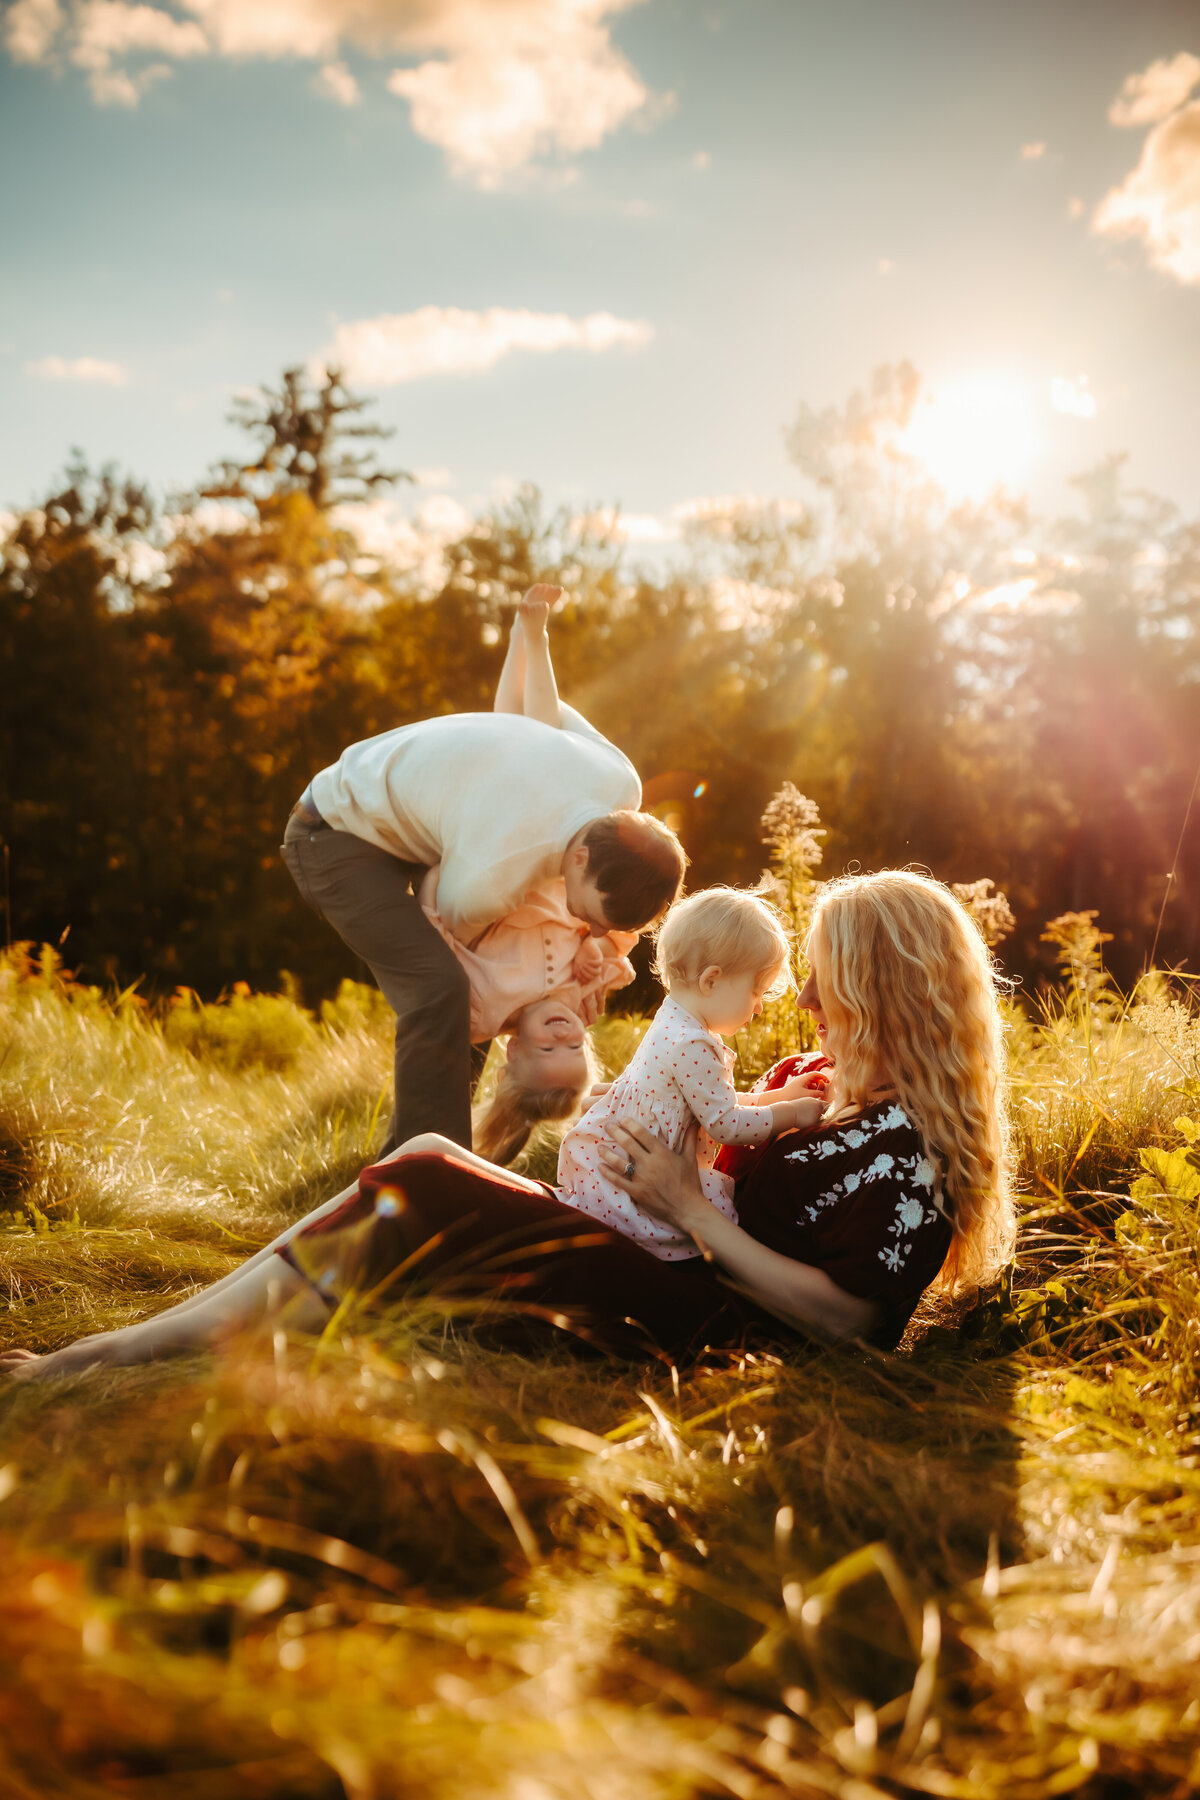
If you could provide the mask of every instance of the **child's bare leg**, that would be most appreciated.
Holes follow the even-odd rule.
[[[522,714],[524,708],[524,696],[526,665],[525,637],[519,608],[511,628],[508,646],[493,705],[493,712]]]
[[[7,1371],[14,1379],[36,1379],[74,1372],[98,1364],[121,1366],[150,1361],[166,1355],[207,1347],[287,1305],[290,1323],[300,1329],[319,1331],[328,1320],[328,1311],[304,1279],[274,1253],[264,1253],[264,1260],[243,1268],[229,1284],[150,1319],[111,1332],[96,1334],[44,1356],[18,1361],[10,1360]]]
[[[517,622],[524,636],[525,661],[523,708],[525,715],[558,729],[562,726],[561,710],[548,639],[549,615],[561,596],[563,589],[551,584],[539,583],[530,588],[519,604]]]

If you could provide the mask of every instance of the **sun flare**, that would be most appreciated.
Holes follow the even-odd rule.
[[[953,499],[978,499],[999,486],[1019,491],[1028,478],[1038,448],[1032,390],[1019,381],[1000,374],[976,374],[937,387],[919,400],[909,424],[899,441],[902,449],[922,462],[945,492]]]

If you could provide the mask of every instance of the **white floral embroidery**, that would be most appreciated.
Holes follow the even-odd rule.
[[[908,1116],[900,1105],[893,1104],[888,1110],[877,1122],[877,1129],[882,1130],[897,1129],[909,1123]]]
[[[852,1128],[847,1130],[842,1134],[845,1145],[851,1148],[858,1148],[867,1143],[869,1138],[867,1133],[857,1128]]]
[[[814,1222],[824,1209],[835,1204],[845,1197],[845,1191],[841,1183],[835,1183],[831,1189],[824,1193],[815,1197],[804,1209],[810,1222]]]
[[[895,1159],[891,1154],[881,1152],[875,1158],[865,1173],[866,1178],[874,1178],[891,1172],[895,1166]]]
[[[936,1209],[926,1205],[922,1196],[911,1191],[913,1186],[930,1190],[935,1172],[931,1163],[923,1156],[897,1158],[898,1178],[910,1188],[898,1201],[895,1214],[887,1229],[889,1236],[895,1239],[894,1243],[879,1250],[878,1256],[890,1272],[897,1272],[906,1264],[911,1252],[913,1240],[909,1235],[925,1225],[934,1223],[937,1217]]]

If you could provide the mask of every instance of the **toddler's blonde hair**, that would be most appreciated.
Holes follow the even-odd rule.
[[[717,966],[724,975],[744,971],[763,976],[777,971],[769,993],[775,998],[795,987],[790,964],[790,944],[782,919],[761,891],[715,886],[696,893],[672,905],[656,934],[655,973],[668,990],[676,982],[695,982],[706,967]]]

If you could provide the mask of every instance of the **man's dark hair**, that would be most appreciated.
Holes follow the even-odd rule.
[[[597,820],[584,832],[582,840],[589,853],[587,875],[599,888],[607,922],[618,930],[637,931],[647,926],[678,897],[688,859],[675,833],[650,813],[622,809]]]

